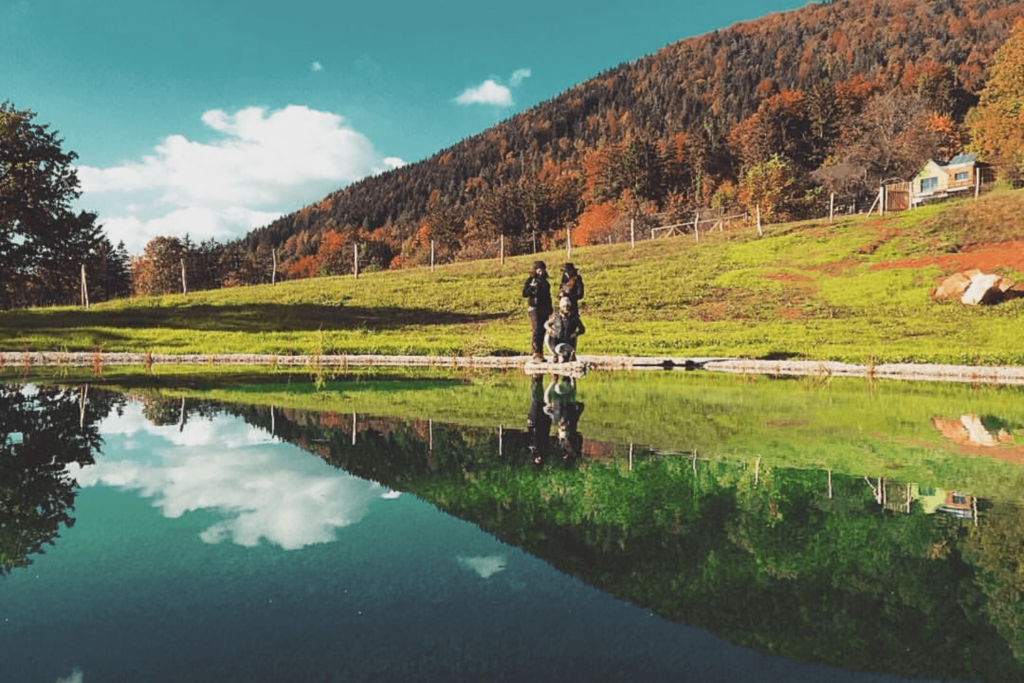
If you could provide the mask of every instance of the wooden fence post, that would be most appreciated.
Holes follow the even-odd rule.
[[[277,264],[276,248],[272,248],[272,285],[276,285],[276,278],[278,263]]]
[[[699,213],[695,211],[694,226],[695,242],[699,242]]]
[[[759,237],[763,235],[762,225],[759,204],[756,204],[756,223],[757,233]]]
[[[834,221],[834,204],[835,192],[830,193],[829,218],[829,222],[831,225]]]
[[[634,218],[631,218],[630,223],[630,236],[631,248],[635,250],[635,222]]]
[[[435,267],[435,243],[433,238],[430,243],[430,272],[434,273]]]
[[[879,216],[884,216],[885,194],[884,186],[881,186],[879,190],[878,200],[879,202]]]
[[[181,278],[183,293],[185,295],[187,295],[187,288],[186,271],[185,260],[182,258],[180,262],[181,268]]]
[[[566,261],[571,263],[571,255],[572,247],[571,236],[571,232],[570,228],[566,228]]]
[[[87,286],[86,268],[84,264],[82,264],[81,269],[81,304],[84,308],[89,309],[89,302]]]
[[[500,264],[504,267],[505,261],[505,238],[503,234],[500,237],[500,253],[499,251]]]
[[[353,245],[354,259],[353,270],[354,278],[358,279],[359,273],[358,246],[357,243]]]
[[[977,199],[980,195],[981,174],[979,169],[975,167],[974,171],[975,177],[975,199]]]

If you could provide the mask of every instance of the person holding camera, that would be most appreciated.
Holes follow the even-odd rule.
[[[522,294],[528,303],[528,314],[531,326],[531,351],[534,361],[539,362],[545,361],[543,356],[545,329],[544,324],[553,312],[551,290],[545,263],[541,261],[534,261],[531,273],[524,284]]]

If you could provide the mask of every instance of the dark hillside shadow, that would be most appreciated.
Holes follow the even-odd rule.
[[[12,331],[101,327],[136,329],[141,328],[162,328],[233,332],[276,332],[345,329],[362,329],[380,331],[414,326],[453,325],[481,322],[502,318],[506,314],[469,314],[417,308],[373,308],[308,304],[259,304],[242,306],[198,306],[139,308],[122,311],[78,311],[55,313],[36,311],[11,312],[4,315],[5,327]]]

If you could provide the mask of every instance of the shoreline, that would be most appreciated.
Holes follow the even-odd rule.
[[[171,354],[92,352],[0,352],[0,368],[142,366],[165,365],[188,366],[257,366],[299,368],[412,367],[470,369],[525,370],[530,356],[412,356],[359,354],[315,355],[229,354]],[[944,364],[913,364],[907,363],[864,365],[830,361],[762,360],[734,358],[680,357],[644,357],[580,355],[578,364],[589,370],[616,371],[686,370],[781,376],[856,377],[883,379],[1014,385],[1024,385],[1024,366],[975,366]],[[535,364],[533,371],[555,372],[559,366],[551,363]]]

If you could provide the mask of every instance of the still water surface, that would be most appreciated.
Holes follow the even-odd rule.
[[[522,387],[522,420],[516,428],[456,426],[433,421],[181,401],[141,400],[81,389],[7,388],[0,394],[0,445],[4,447],[3,558],[9,572],[0,582],[0,669],[4,681],[666,681],[787,681],[1024,680],[1018,659],[1020,519],[1017,503],[935,484],[793,466],[767,443],[748,451],[680,443],[679,450],[587,438],[586,378],[576,387],[541,382]],[[938,423],[924,457],[942,461],[944,447],[988,433],[998,454],[1013,454],[1017,415],[960,420],[962,431]],[[983,481],[991,473],[982,465],[963,474],[965,481]],[[890,448],[894,440],[875,434],[866,441]],[[1003,482],[1016,469],[995,469]]]

